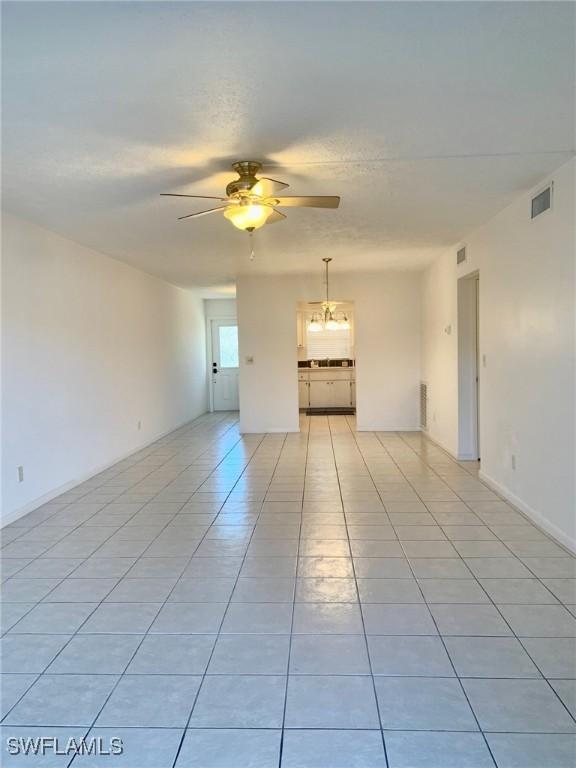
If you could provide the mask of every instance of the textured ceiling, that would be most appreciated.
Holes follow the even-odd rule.
[[[3,173],[5,206],[15,213],[181,286],[231,286],[238,271],[290,272],[320,269],[322,256],[334,256],[334,271],[419,267],[505,206],[513,197],[566,160],[574,150],[574,4],[553,2],[379,3],[24,2],[4,3],[3,104]],[[220,195],[231,176],[228,165],[235,159],[262,159],[268,174],[291,183],[291,194],[341,194],[341,208],[335,211],[288,209],[288,220],[255,233],[256,260],[248,261],[248,238],[217,215],[179,223],[175,217],[200,209],[203,204],[158,197],[163,190]]]

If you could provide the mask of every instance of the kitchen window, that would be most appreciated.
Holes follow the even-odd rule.
[[[307,359],[319,360],[328,358],[331,359],[352,358],[352,341],[350,329],[329,330],[323,329],[321,331],[313,332],[309,331],[307,324],[306,333],[306,353]]]

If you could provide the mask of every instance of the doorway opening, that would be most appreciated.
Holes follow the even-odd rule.
[[[458,280],[458,440],[458,458],[465,460],[480,460],[480,343],[479,339],[480,317],[479,292],[480,286],[479,273],[475,272]]]
[[[354,306],[351,301],[333,302],[333,310],[327,320],[323,313],[321,302],[299,303],[297,308],[298,376],[299,411],[311,415],[354,415],[356,406],[356,375],[354,345]]]
[[[211,322],[211,408],[215,411],[234,411],[239,410],[239,384],[238,380],[239,368],[238,335],[237,320],[213,320]]]

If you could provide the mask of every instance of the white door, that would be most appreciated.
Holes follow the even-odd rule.
[[[238,329],[236,321],[230,320],[212,320],[212,366],[211,370],[213,399],[213,409],[217,411],[222,410],[239,410],[238,377],[239,360],[238,347]]]

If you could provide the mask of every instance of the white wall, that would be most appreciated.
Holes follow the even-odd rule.
[[[420,370],[420,275],[412,272],[382,272],[374,274],[334,274],[331,278],[331,295],[337,299],[355,301],[357,384],[357,423],[360,430],[416,430],[419,424],[418,397]],[[237,287],[240,352],[240,422],[242,432],[298,431],[297,345],[296,310],[298,302],[320,300],[324,291],[320,266],[316,274],[295,276],[240,276]],[[255,358],[252,365],[246,364],[247,355]]]
[[[428,385],[428,434],[453,455],[458,454],[458,357],[457,302],[455,252],[450,251],[440,258],[424,272],[422,280],[422,378]]]
[[[486,366],[480,368],[480,440],[483,477],[514,503],[568,545],[576,548],[575,445],[575,239],[574,160],[554,172],[554,208],[531,221],[530,200],[548,181],[544,180],[529,193],[523,195],[466,240],[468,258],[465,264],[456,267],[456,246],[428,269],[423,282],[423,376],[429,384],[429,413],[437,415],[429,421],[429,434],[454,454],[458,453],[457,279],[478,269],[480,278],[480,352],[486,356]],[[448,323],[454,328],[451,337],[442,332]],[[516,470],[512,469],[512,455],[516,456]]]
[[[3,434],[3,520],[13,519],[62,487],[90,475],[207,410],[204,306],[200,298],[126,265],[14,217],[5,214],[3,232]],[[17,483],[17,466],[24,466],[24,483]]]
[[[204,303],[206,319],[235,319],[237,315],[236,299],[205,299]]]

